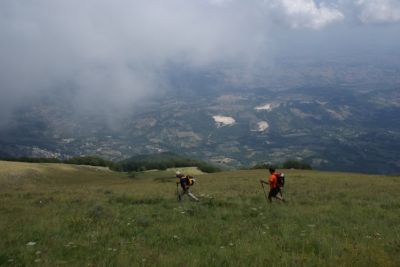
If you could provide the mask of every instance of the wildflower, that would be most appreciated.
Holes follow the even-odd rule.
[[[35,253],[36,255],[40,255],[41,253],[41,251],[36,251]]]
[[[219,248],[223,249],[226,247],[222,246]]]
[[[231,247],[235,245],[231,242],[230,244],[229,242],[229,246],[231,246]]]
[[[26,244],[28,246],[32,246],[36,245],[36,242],[31,241]]]
[[[39,263],[37,262],[41,262],[41,259],[35,259],[34,262]]]
[[[173,239],[179,239],[179,238],[176,234],[175,236],[174,234]]]
[[[64,246],[66,247],[76,247],[73,242],[69,242],[69,243]]]

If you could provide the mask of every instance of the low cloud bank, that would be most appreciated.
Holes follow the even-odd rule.
[[[173,0],[169,1],[117,0],[92,0],[82,1],[40,0],[33,2],[21,0],[6,0],[0,2],[0,124],[6,122],[8,116],[16,107],[28,104],[32,98],[50,93],[56,94],[68,90],[73,90],[73,104],[76,109],[111,110],[118,111],[163,91],[166,87],[167,73],[171,71],[171,66],[178,65],[196,69],[214,66],[227,66],[240,69],[251,77],[253,70],[271,62],[279,51],[279,36],[286,35],[300,39],[313,38],[313,31],[317,34],[346,23],[365,24],[399,23],[400,19],[400,3],[394,0],[351,1],[347,0],[327,1],[299,0],[244,1],[234,0]],[[296,31],[308,31],[304,37]],[[343,40],[331,40],[338,43]]]

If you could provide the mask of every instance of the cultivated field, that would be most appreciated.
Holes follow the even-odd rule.
[[[342,266],[400,266],[400,177],[390,177],[354,174],[288,170],[285,191],[288,203],[267,204],[257,179],[268,176],[266,170],[224,172],[215,174],[203,174],[192,168],[189,172],[196,172],[197,182],[192,191],[201,199],[199,203],[190,202],[186,197],[182,203],[176,202],[174,170],[145,172],[136,175],[113,172],[103,168],[57,164],[37,164],[4,162],[0,161],[0,266],[7,266]]]

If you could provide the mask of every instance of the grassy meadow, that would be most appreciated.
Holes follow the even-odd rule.
[[[211,174],[203,174],[195,168],[182,170],[197,177],[197,181],[191,192],[200,198],[200,202],[191,202],[186,196],[180,204],[176,199],[175,170],[153,171],[131,174],[112,172],[105,168],[57,164],[20,163],[0,161],[0,266],[394,266],[400,266],[400,177],[311,171],[285,170],[287,184],[284,193],[288,203],[267,203],[258,179],[267,177],[267,170],[234,171]]]

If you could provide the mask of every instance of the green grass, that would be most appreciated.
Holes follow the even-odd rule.
[[[288,204],[277,203],[267,204],[257,179],[268,176],[265,170],[236,171],[211,174],[196,174],[197,182],[192,191],[202,200],[198,203],[190,202],[187,198],[181,203],[176,202],[174,170],[139,173],[132,178],[128,174],[112,172],[103,168],[55,164],[37,164],[0,162],[0,266],[400,266],[400,177],[290,170],[285,171],[287,184],[284,190]],[[185,169],[188,175],[192,169]]]

